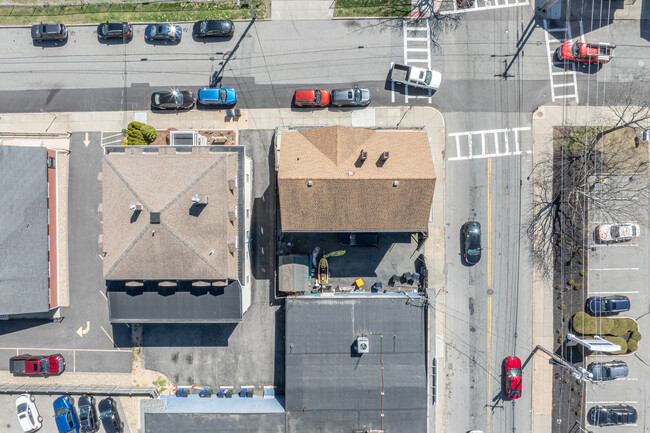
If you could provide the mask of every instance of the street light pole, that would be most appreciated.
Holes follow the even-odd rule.
[[[568,369],[572,372],[572,376],[578,380],[583,381],[588,381],[594,383],[592,379],[593,375],[582,367],[577,368],[572,365],[559,356],[540,345],[537,345],[533,351],[533,355],[537,350],[540,350],[546,354],[559,364]]]

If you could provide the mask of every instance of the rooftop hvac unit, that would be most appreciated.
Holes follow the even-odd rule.
[[[370,352],[369,341],[368,337],[358,337],[356,341],[356,347],[357,353],[361,354]]]

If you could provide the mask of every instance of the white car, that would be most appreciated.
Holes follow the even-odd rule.
[[[16,406],[18,419],[24,432],[36,432],[41,428],[43,419],[39,414],[34,402],[35,398],[29,394],[21,394],[16,401]]]
[[[596,227],[596,237],[598,242],[622,242],[631,240],[631,239],[639,237],[640,233],[640,228],[638,224],[634,223],[627,223],[625,224],[602,224]]]

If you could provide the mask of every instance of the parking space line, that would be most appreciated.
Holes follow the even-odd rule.
[[[628,271],[632,270],[635,271],[641,269],[637,267],[634,268],[589,268],[589,271]]]
[[[622,401],[619,400],[615,401],[587,401],[587,404],[638,404],[638,401]]]
[[[641,245],[637,244],[628,243],[612,244],[600,244],[596,243],[594,244],[590,244],[589,246],[590,248],[595,247],[608,247],[606,248],[613,247],[638,247]]]
[[[103,327],[103,326],[100,325],[101,330],[103,331],[115,347],[115,343],[113,339]],[[116,347],[118,351],[122,351],[118,348],[120,347]]]
[[[598,291],[600,292],[589,291],[589,295],[603,295],[615,293],[616,294],[637,294],[641,292],[637,291]]]
[[[99,289],[99,293],[103,296],[106,301],[108,301],[107,297],[106,296],[101,289],[100,291]]]

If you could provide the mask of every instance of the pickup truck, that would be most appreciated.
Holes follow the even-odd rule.
[[[439,72],[427,69],[411,66],[398,64],[394,64],[390,72],[390,81],[409,86],[421,88],[434,91],[438,89],[441,81],[441,75]]]
[[[10,358],[10,364],[9,368],[11,373],[17,376],[43,376],[54,375],[63,373],[65,366],[65,361],[62,355],[59,354],[36,356],[24,354]]]
[[[573,42],[569,41],[564,43],[557,49],[557,55],[559,60],[565,60],[573,62],[586,63],[607,63],[612,59],[614,50],[616,46],[611,44],[605,43],[594,44],[581,42]]]

